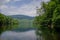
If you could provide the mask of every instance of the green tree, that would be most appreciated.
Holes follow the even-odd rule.
[[[60,35],[59,37],[60,31],[60,20],[59,22],[60,18],[60,0],[51,0],[51,1],[47,3],[43,2],[42,3],[41,9],[40,7],[37,11],[41,13],[42,13],[42,14],[36,17],[35,20],[36,22],[35,23],[37,26],[38,31],[42,31],[42,34],[45,39],[46,40],[59,40]]]
[[[16,27],[13,27],[9,26],[9,27],[5,25],[9,25],[18,24],[18,20],[12,18],[8,16],[6,16],[1,13],[0,14],[0,34],[5,31],[11,29]]]

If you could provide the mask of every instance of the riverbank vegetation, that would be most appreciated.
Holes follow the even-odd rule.
[[[5,31],[12,30],[10,31],[21,32],[31,30],[35,30],[34,26],[33,28],[33,23],[34,17],[27,16],[23,15],[7,15],[7,16],[1,13],[0,14],[0,34]]]
[[[42,4],[41,8],[39,8],[37,9],[37,13],[39,13],[39,16],[36,16],[35,21],[34,19],[34,23],[37,29],[37,35],[39,35],[41,37],[42,34],[42,40],[60,40],[60,0],[50,0],[50,1],[46,3],[47,2],[42,2]],[[40,40],[40,39],[41,38],[37,39]],[[41,30],[41,34],[40,32]]]
[[[8,29],[12,29],[13,27],[8,26],[10,27],[6,26],[7,25],[9,25],[18,24],[18,20],[16,19],[14,19],[8,16],[6,16],[1,13],[0,14],[0,34],[4,31]]]

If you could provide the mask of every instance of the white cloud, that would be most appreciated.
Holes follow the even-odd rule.
[[[0,0],[1,3],[7,3],[11,1],[12,0]]]
[[[36,2],[34,1],[29,4],[22,5],[22,6],[18,8],[13,6],[8,7],[7,5],[2,5],[1,8],[4,14],[5,12],[6,14],[5,15],[17,15],[15,14],[19,15],[18,14],[22,15],[35,16],[36,16],[36,6],[38,6],[37,3],[39,2],[34,3]],[[8,13],[9,14],[7,14],[7,13]]]
[[[23,1],[21,0],[12,0],[16,2],[17,1]]]
[[[19,1],[23,1],[21,0],[0,0],[0,5],[3,5],[12,1],[14,2]]]
[[[18,8],[19,7],[12,6],[8,7],[7,5],[2,5],[0,9],[2,10],[2,14],[3,13],[6,15],[25,15],[32,16],[36,16],[37,14],[36,13],[36,9],[37,5],[38,7],[42,6],[40,4],[41,1],[40,0],[36,1],[38,0],[33,0],[31,3],[22,5],[22,6]],[[17,0],[13,0],[16,1],[17,1]],[[19,1],[21,0],[18,0]]]
[[[51,1],[49,0],[41,0],[45,2]]]
[[[12,0],[0,0],[0,6],[10,2]]]
[[[6,0],[6,2],[10,2],[10,0]]]

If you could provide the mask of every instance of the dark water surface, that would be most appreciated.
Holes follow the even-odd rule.
[[[8,31],[2,33],[1,38],[3,40],[36,40],[35,30],[28,30],[30,31],[20,32]]]

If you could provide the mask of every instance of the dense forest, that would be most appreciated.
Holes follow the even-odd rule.
[[[35,21],[34,19],[34,23],[37,29],[36,32],[37,35],[39,36],[41,36],[37,39],[40,40],[40,37],[42,36],[41,40],[60,40],[60,0],[50,0],[50,1],[46,3],[47,2],[42,2],[42,4],[41,8],[38,8],[37,10],[37,14],[39,14],[39,16],[36,16]]]
[[[6,16],[1,13],[0,14],[0,35],[3,31],[8,30],[14,28],[12,27],[9,26],[9,27],[5,25],[9,25],[18,24],[18,20],[12,18],[8,16]],[[6,27],[5,28],[5,26],[6,26]]]
[[[23,15],[7,15],[7,16],[1,13],[0,14],[0,33],[5,32],[3,31],[8,31],[9,30],[17,32],[21,32],[29,30],[32,30],[36,28],[33,27],[33,23],[34,17],[27,16]]]

